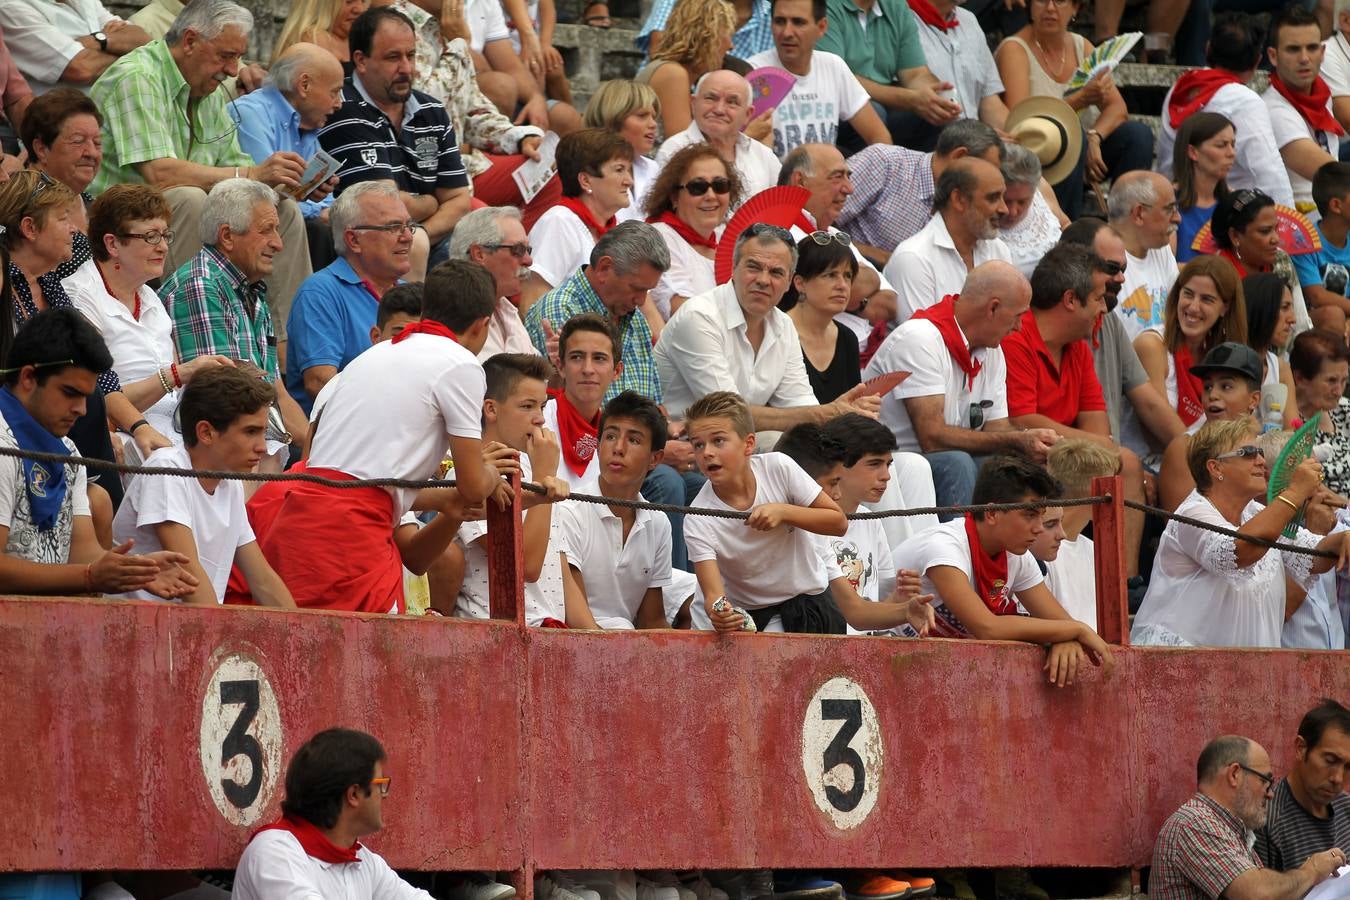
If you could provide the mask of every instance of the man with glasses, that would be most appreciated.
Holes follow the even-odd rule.
[[[1152,900],[1190,900],[1261,897],[1276,900],[1298,900],[1347,862],[1345,853],[1338,847],[1312,854],[1296,868],[1283,872],[1264,867],[1253,848],[1253,831],[1267,822],[1267,804],[1276,782],[1267,753],[1260,745],[1243,736],[1227,735],[1212,740],[1202,751],[1197,762],[1197,792],[1165,821],[1156,840],[1148,893]]]
[[[1170,243],[1181,221],[1173,186],[1167,178],[1153,172],[1137,171],[1126,174],[1115,181],[1108,196],[1108,213],[1110,225],[1124,242],[1126,253],[1125,279],[1118,292],[1120,300],[1114,311],[1127,326],[1128,337],[1132,340],[1148,328],[1162,325],[1167,297],[1180,271]]]
[[[282,897],[342,897],[364,900],[395,898],[402,900],[432,900],[432,895],[403,881],[384,859],[359,840],[383,829],[383,805],[390,792],[393,777],[386,772],[387,754],[377,739],[364,732],[334,727],[311,737],[295,754],[287,768],[281,818],[258,831],[246,847],[236,868],[233,895],[238,900],[271,900]],[[494,895],[494,900],[504,900],[515,893],[508,888]]]
[[[1350,794],[1345,793],[1350,776],[1350,711],[1336,700],[1325,699],[1303,716],[1294,741],[1295,761],[1288,775],[1276,784],[1265,822],[1256,832],[1256,852],[1264,863],[1274,869],[1285,870],[1300,866],[1317,854],[1334,848],[1350,853]]]
[[[516,302],[511,298],[519,296],[522,280],[528,275],[533,256],[520,209],[513,207],[486,207],[467,214],[456,226],[449,244],[449,258],[474,262],[486,269],[493,276],[498,297],[497,306],[489,323],[488,338],[478,357],[481,362],[498,353],[537,353],[522,322]]]
[[[370,344],[370,332],[375,323],[379,299],[409,272],[413,236],[421,225],[411,221],[397,190],[390,182],[374,181],[356,183],[339,197],[329,209],[329,223],[339,255],[338,259],[306,280],[294,298],[288,322],[286,389],[308,416],[314,400],[324,385]]]

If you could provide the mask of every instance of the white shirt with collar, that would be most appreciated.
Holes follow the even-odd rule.
[[[233,895],[234,900],[432,900],[432,895],[403,881],[378,854],[363,845],[357,850],[358,863],[328,863],[309,856],[294,835],[284,830],[275,829],[260,832],[247,845],[236,868]]]
[[[500,297],[489,321],[487,339],[482,349],[476,356],[481,363],[497,353],[513,353],[538,354],[520,317],[519,310],[511,300],[505,297]]]
[[[922,22],[917,22],[917,32],[929,69],[938,80],[951,83],[954,87],[954,99],[959,103],[966,118],[978,119],[980,103],[984,98],[1003,94],[1004,87],[984,32],[974,13],[959,6],[953,10],[958,26],[945,31]]]
[[[742,201],[776,184],[782,164],[770,148],[742,133],[737,136],[733,166],[742,183]],[[675,153],[688,146],[707,141],[695,120],[687,129],[667,139],[660,147],[656,155],[656,162],[663,168]]]
[[[1272,86],[1261,96],[1268,113],[1276,145],[1280,150],[1297,140],[1309,139],[1330,155],[1333,160],[1338,159],[1340,140],[1338,135],[1324,131],[1314,131],[1311,126],[1286,98]],[[1311,193],[1312,181],[1291,169],[1286,169],[1296,208],[1315,221],[1320,218]],[[1327,111],[1331,112],[1331,99],[1327,100]]]
[[[925,227],[898,246],[882,272],[895,287],[897,293],[898,321],[905,322],[916,311],[933,305],[949,294],[957,294],[962,290],[968,271],[941,214],[934,214]],[[973,262],[976,267],[990,260],[1011,261],[1011,251],[1000,238],[976,241],[973,253]]]
[[[747,322],[731,282],[687,300],[669,320],[653,353],[670,417],[680,419],[686,408],[698,399],[716,390],[736,391],[750,406],[799,407],[819,405],[807,377],[798,335],[790,318],[782,310],[772,309],[766,319],[764,336],[757,353],[747,337]]]
[[[5,44],[18,67],[28,81],[36,96],[64,83],[60,80],[66,67],[85,47],[77,39],[102,31],[108,23],[122,21],[96,0],[4,0],[0,5],[0,25],[4,31]],[[88,93],[90,85],[70,83],[66,85]]]
[[[666,515],[643,509],[637,509],[634,523],[625,541],[622,520],[607,506],[588,502],[568,501],[558,505],[555,511],[566,547],[564,553],[568,566],[581,572],[589,607],[598,624],[605,629],[634,629],[641,602],[649,588],[664,588],[672,584],[670,523]]]

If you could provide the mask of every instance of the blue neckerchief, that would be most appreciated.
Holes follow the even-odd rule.
[[[55,465],[49,462],[21,459],[33,522],[40,531],[49,531],[55,526],[68,489],[65,464]],[[0,415],[9,426],[20,449],[67,455],[71,452],[63,441],[51,433],[35,420],[21,402],[6,387],[0,390]]]

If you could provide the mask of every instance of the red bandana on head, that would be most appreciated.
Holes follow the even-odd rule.
[[[445,337],[458,342],[457,334],[443,324],[432,320],[424,319],[406,326],[398,335],[392,338],[392,343],[397,344],[414,334],[420,333]]]
[[[1314,131],[1321,131],[1337,135],[1344,135],[1345,131],[1327,108],[1331,97],[1331,91],[1328,85],[1320,75],[1315,76],[1311,92],[1307,94],[1294,91],[1281,80],[1278,74],[1272,73],[1269,86],[1287,100]]]
[[[282,830],[290,832],[297,840],[307,855],[324,862],[335,864],[360,862],[357,852],[362,846],[358,840],[349,848],[341,848],[331,842],[316,825],[303,818],[284,815],[282,818],[258,830],[254,836],[270,830]]]
[[[945,32],[960,25],[954,13],[948,18],[944,19],[932,4],[927,0],[908,0],[909,7],[919,19],[923,23],[939,29]]]
[[[972,358],[971,352],[954,317],[954,303],[959,295],[952,294],[944,297],[939,303],[914,313],[910,318],[930,320],[939,332],[949,352],[958,366],[967,377],[969,387],[973,387],[973,382],[983,365]]]
[[[548,393],[553,397],[556,404],[559,433],[558,437],[565,463],[578,477],[584,474],[598,446],[598,427],[600,415],[598,411],[593,419],[588,421],[583,417],[561,390],[551,389]]]
[[[1229,84],[1242,84],[1242,80],[1232,73],[1218,69],[1198,69],[1187,72],[1180,77],[1174,86],[1167,110],[1170,124],[1174,129],[1179,127],[1186,118],[1202,109],[1219,89]]]
[[[967,535],[972,563],[974,587],[981,600],[994,615],[1011,615],[1016,613],[1016,603],[1007,587],[1008,569],[1008,553],[1002,550],[992,558],[986,554],[982,548],[977,531],[975,513],[968,513],[965,518],[965,530]]]
[[[695,247],[704,247],[715,250],[718,246],[718,240],[711,234],[706,237],[700,234],[693,228],[675,215],[674,211],[666,210],[659,215],[647,219],[647,223],[659,223],[667,225],[689,244]]]
[[[616,217],[612,217],[606,222],[602,224],[598,222],[592,213],[582,202],[579,198],[563,197],[557,204],[573,212],[588,228],[594,235],[598,239],[617,224]]]
[[[1200,397],[1204,385],[1200,378],[1192,374],[1190,370],[1194,363],[1189,349],[1183,345],[1173,352],[1173,358],[1177,387],[1177,412],[1185,425],[1190,426],[1204,413]]]

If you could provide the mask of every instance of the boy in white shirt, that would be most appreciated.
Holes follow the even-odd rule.
[[[1091,628],[1071,618],[1044,584],[1044,578],[1028,550],[1042,530],[1041,508],[975,513],[935,526],[908,539],[895,551],[895,566],[921,572],[923,590],[935,594],[936,636],[990,640],[1017,640],[1050,645],[1045,666],[1050,682],[1062,687],[1073,682],[1086,659],[1109,670],[1115,665],[1110,650]],[[973,504],[1032,503],[1056,497],[1061,489],[1045,470],[1022,458],[992,457],[980,468],[973,494]],[[1019,614],[1019,602],[1031,615]]]
[[[669,523],[664,515],[649,510],[571,501],[560,505],[556,514],[563,537],[562,573],[568,625],[572,627],[616,629],[668,628],[662,589],[672,582]],[[635,392],[625,391],[607,403],[600,417],[596,492],[605,497],[641,501],[640,488],[649,471],[660,462],[668,434],[666,419],[655,402]]]
[[[524,550],[526,621],[531,626],[566,627],[560,555],[563,545],[552,511],[554,501],[565,498],[569,492],[567,484],[555,476],[562,456],[555,435],[544,427],[543,409],[551,366],[539,355],[502,353],[483,362],[486,384],[483,406],[483,445],[497,443],[518,452],[522,481],[536,482],[546,489],[547,495],[524,493],[523,546]],[[487,524],[480,520],[463,523],[454,541],[464,552],[465,570],[454,612],[458,618],[489,618]]]
[[[597,453],[601,407],[612,383],[622,372],[619,334],[606,319],[593,312],[572,317],[563,326],[559,334],[560,390],[551,390],[544,411],[545,427],[557,436],[562,453],[558,476],[578,491],[583,484],[593,484],[598,475],[600,464]]]
[[[187,558],[186,568],[197,578],[197,587],[180,601],[196,605],[221,604],[233,564],[238,564],[256,601],[261,605],[295,608],[291,593],[260,551],[247,517],[242,481],[141,474],[132,481],[112,525],[116,542],[135,541],[142,549],[176,551]],[[239,367],[224,366],[202,371],[183,390],[178,410],[184,445],[160,448],[146,460],[146,465],[196,470],[250,472],[265,455],[268,413],[276,397],[274,386]],[[155,600],[153,595],[141,590],[123,596]]]

